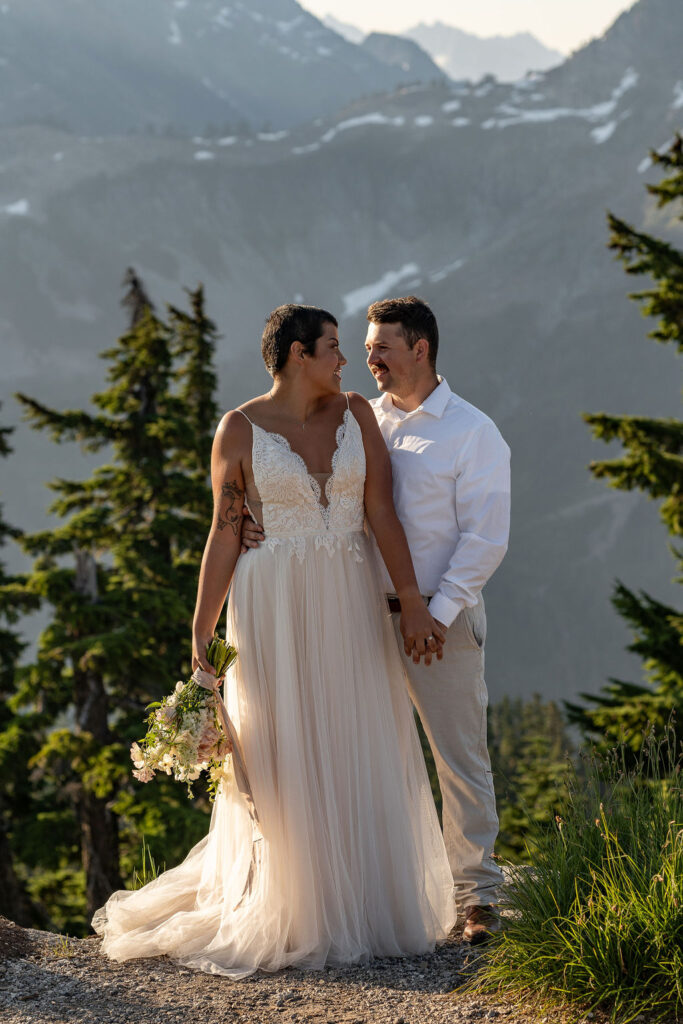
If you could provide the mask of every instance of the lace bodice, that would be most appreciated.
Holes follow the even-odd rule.
[[[284,436],[264,429],[253,423],[252,471],[262,507],[262,519],[267,545],[272,548],[286,540],[294,542],[291,547],[303,558],[303,540],[313,535],[317,546],[325,546],[331,553],[343,537],[363,530],[364,517],[365,454],[360,426],[348,407],[336,435],[336,446],[332,462],[332,472],[326,482],[323,496],[320,484],[308,470],[303,458],[294,451]]]

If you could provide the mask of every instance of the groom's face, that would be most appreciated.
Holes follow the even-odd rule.
[[[401,324],[397,323],[376,324],[370,322],[365,343],[366,357],[367,364],[381,392],[399,395],[412,392],[416,373],[415,355],[407,343]]]

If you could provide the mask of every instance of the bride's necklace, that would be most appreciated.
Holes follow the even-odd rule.
[[[304,431],[307,422],[310,417],[310,415],[305,418],[303,422],[295,420],[296,424]],[[274,397],[272,391],[269,391],[269,398],[274,401]]]

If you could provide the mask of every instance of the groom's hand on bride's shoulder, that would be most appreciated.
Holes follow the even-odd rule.
[[[258,548],[260,544],[264,539],[264,533],[263,529],[259,524],[255,522],[250,513],[248,508],[244,505],[243,510],[243,516],[241,542],[241,553],[244,554],[251,548]]]

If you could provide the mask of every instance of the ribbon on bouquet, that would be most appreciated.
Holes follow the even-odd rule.
[[[254,825],[259,827],[259,819],[247,773],[245,760],[240,740],[222,697],[220,691],[221,680],[216,676],[197,667],[191,677],[198,685],[213,692],[216,698],[217,713],[225,734],[231,743],[234,773],[237,786],[246,803]]]

